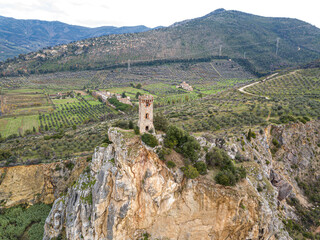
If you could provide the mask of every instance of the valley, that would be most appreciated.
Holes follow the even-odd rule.
[[[319,29],[298,19],[268,18],[240,12],[220,9],[205,16],[175,24],[169,27],[134,33],[117,34],[99,37],[95,36],[67,44],[47,47],[35,52],[26,53],[0,63],[0,239],[82,239],[131,240],[182,239],[204,240],[248,239],[291,240],[320,239],[320,104]],[[154,128],[140,127],[143,121],[151,120]],[[274,52],[276,38],[281,38],[281,48]],[[143,106],[143,95],[152,95]]]

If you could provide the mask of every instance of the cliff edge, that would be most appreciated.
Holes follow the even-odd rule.
[[[268,201],[258,192],[249,178],[244,180],[234,187],[226,187],[216,184],[207,177],[202,176],[194,180],[184,178],[182,173],[179,169],[175,171],[168,169],[165,165],[152,150],[141,143],[140,138],[111,128],[108,133],[111,143],[106,147],[100,147],[96,149],[89,167],[81,174],[79,178],[68,190],[66,194],[56,200],[46,221],[45,228],[44,240],[50,239],[61,236],[69,239],[129,239],[138,239],[147,234],[150,239],[200,239],[204,240],[237,239],[291,239],[279,219],[276,204],[276,188],[270,187],[268,194],[272,200]]]

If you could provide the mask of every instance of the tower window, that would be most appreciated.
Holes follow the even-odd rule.
[[[146,107],[150,106],[150,103],[148,102],[146,102]]]
[[[149,115],[150,114],[146,113],[145,118],[148,119],[149,119]]]
[[[146,131],[150,130],[149,129],[149,126],[146,126]]]

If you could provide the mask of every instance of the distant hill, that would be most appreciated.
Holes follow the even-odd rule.
[[[202,17],[177,23],[169,27],[132,34],[111,35],[88,39],[21,56],[19,59],[8,61],[0,66],[0,74],[42,73],[60,71],[109,68],[114,65],[124,65],[130,60],[131,64],[145,62],[150,64],[157,63],[164,63],[168,60],[177,59],[204,58],[218,55],[241,59],[240,63],[251,63],[260,71],[267,71],[290,66],[295,66],[320,59],[320,29],[310,24],[296,19],[263,17],[236,11],[227,11],[222,8]]]
[[[56,21],[22,20],[0,16],[0,61],[6,60],[7,58],[11,58],[18,55],[38,50],[44,47],[69,43],[73,41],[81,40],[87,38],[96,37],[104,35],[112,34],[131,33],[149,30],[150,29],[144,26],[124,27],[116,27],[108,26],[104,27],[92,28],[70,25]]]

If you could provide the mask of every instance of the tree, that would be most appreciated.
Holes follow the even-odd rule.
[[[250,128],[247,135],[248,142],[249,141],[251,141],[251,138],[256,138],[256,136],[255,132],[253,132]]]
[[[215,181],[219,184],[226,186],[234,186],[236,184],[236,180],[234,175],[231,171],[227,170],[223,171],[220,171],[215,177]]]
[[[141,134],[140,133],[139,127],[137,126],[135,126],[134,129],[134,133],[137,135]]]
[[[138,97],[142,95],[140,92],[137,92],[135,96],[136,99],[140,98]]]
[[[124,91],[121,95],[122,98],[126,98],[127,97],[125,92]]]
[[[136,85],[137,90],[138,89],[141,89],[142,85],[140,83]]]
[[[219,148],[215,147],[212,150],[206,154],[206,162],[208,166],[215,167],[219,167],[223,168],[224,166],[229,165],[231,160],[230,158],[225,151]]]
[[[168,168],[174,168],[176,165],[174,162],[169,160],[169,162],[168,160],[166,164]]]
[[[158,112],[154,117],[154,121],[153,121],[155,129],[160,131],[164,131],[165,132],[167,130],[168,126],[168,121],[164,116],[162,113],[161,116]]]
[[[207,173],[207,167],[205,163],[203,162],[196,162],[194,165],[194,166],[197,170],[199,173],[199,174],[204,175]]]
[[[141,140],[147,145],[151,147],[154,147],[158,145],[158,142],[155,136],[152,135],[147,133],[145,133],[141,136]]]
[[[165,147],[171,148],[175,148],[176,150],[177,151],[184,155],[184,157],[188,158],[192,161],[194,161],[198,158],[198,154],[200,150],[200,145],[196,139],[183,130],[175,126],[169,126],[167,129],[165,138],[164,139],[164,143]]]
[[[247,137],[248,141],[251,141],[251,129],[249,129]]]
[[[182,170],[187,178],[192,179],[193,179],[199,176],[199,173],[196,168],[191,165],[187,165],[187,166],[182,168]]]
[[[40,154],[46,159],[50,158],[50,157],[53,153],[52,149],[47,145],[45,143],[40,149]]]
[[[0,149],[0,160],[8,159],[8,158],[12,156],[12,155],[11,151],[3,149]]]
[[[184,136],[185,135],[183,130],[175,126],[171,125],[172,126],[169,126],[166,132],[166,135],[164,141],[164,145],[169,148],[173,148],[177,146],[180,142],[181,143]]]
[[[133,129],[134,127],[133,121],[131,119],[129,122],[129,129]]]

